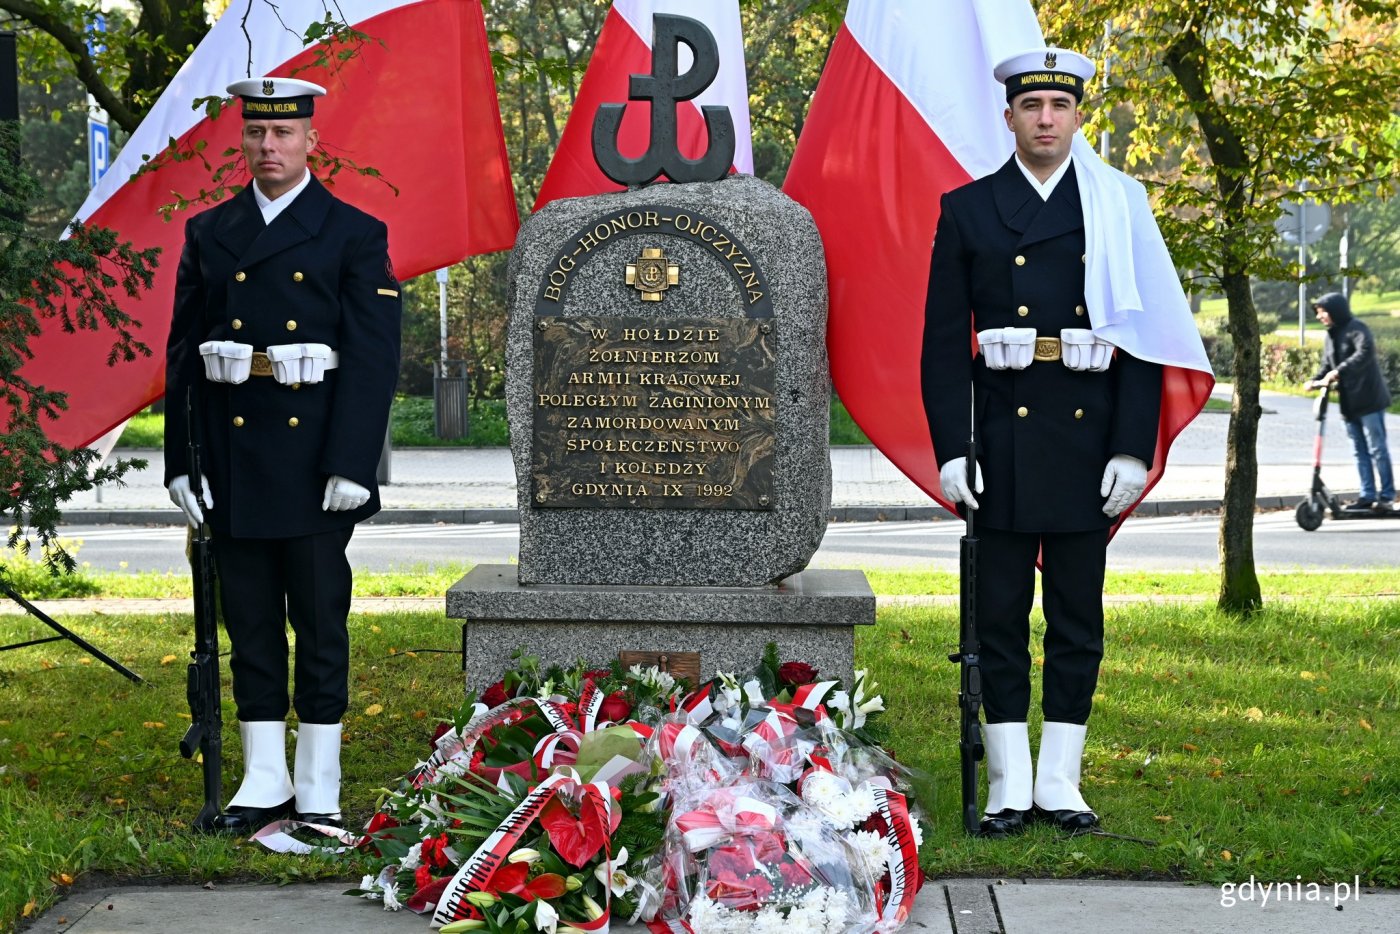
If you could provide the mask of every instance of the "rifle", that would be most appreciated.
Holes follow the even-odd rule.
[[[221,710],[216,591],[216,571],[209,528],[206,521],[191,533],[189,553],[193,578],[195,641],[187,671],[187,697],[192,717],[191,725],[180,742],[180,753],[186,758],[194,758],[196,751],[201,752],[204,789],[204,803],[194,823],[196,831],[211,832],[221,811],[222,714]],[[198,435],[199,424],[190,387],[186,400],[186,414],[189,433],[188,458],[191,482],[202,511],[208,512],[202,497],[202,468]]]
[[[948,656],[949,660],[960,664],[960,688],[958,698],[960,714],[959,743],[961,771],[961,789],[963,824],[966,834],[979,836],[980,819],[978,789],[978,761],[984,757],[979,718],[982,696],[979,643],[976,624],[976,601],[978,540],[975,534],[974,509],[965,506],[966,533],[960,538],[960,630],[959,651]],[[967,456],[968,488],[975,491],[976,475],[975,402]]]

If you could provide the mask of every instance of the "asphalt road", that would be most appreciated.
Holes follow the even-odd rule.
[[[1291,511],[1260,515],[1255,522],[1255,560],[1260,568],[1394,568],[1400,561],[1400,518],[1325,522],[1316,532],[1303,532],[1296,524]],[[509,563],[518,553],[518,533],[516,525],[362,525],[357,529],[348,551],[355,569],[382,570],[440,566],[447,563]],[[833,523],[812,565],[826,567],[929,567],[955,571],[962,525],[955,521],[916,522]],[[1208,516],[1131,519],[1109,549],[1109,567],[1120,570],[1211,570],[1216,566],[1218,517]],[[77,558],[94,570],[169,571],[185,573],[183,528],[116,526],[71,526],[63,529],[64,538],[78,542]]]

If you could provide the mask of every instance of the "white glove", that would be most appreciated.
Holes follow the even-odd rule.
[[[173,503],[180,508],[191,528],[197,528],[205,521],[196,494],[192,489],[189,475],[180,475],[172,479],[168,487],[168,493]],[[200,480],[204,506],[210,509],[214,506],[206,478],[201,474]]]
[[[323,511],[347,511],[356,509],[368,502],[371,494],[369,490],[353,481],[339,476],[332,476],[328,479],[322,506]]]
[[[947,462],[940,470],[940,480],[943,496],[952,503],[963,503],[972,509],[980,508],[967,481],[967,457],[959,457]],[[975,485],[977,494],[983,491],[983,483],[979,463],[975,468],[976,474]]]
[[[1100,495],[1108,497],[1102,512],[1111,517],[1119,515],[1142,494],[1147,478],[1147,469],[1145,463],[1139,459],[1128,455],[1119,454],[1112,457],[1106,467],[1101,484]]]

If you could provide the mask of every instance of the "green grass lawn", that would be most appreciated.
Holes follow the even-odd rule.
[[[938,605],[882,608],[876,626],[858,634],[857,657],[884,686],[891,746],[903,761],[931,773],[938,791],[924,868],[939,875],[1170,878],[1211,882],[1255,877],[1323,882],[1360,875],[1365,884],[1400,885],[1400,601],[1381,598],[1335,599],[1383,587],[1380,575],[1303,575],[1268,580],[1268,608],[1246,619],[1223,616],[1207,604],[1154,600],[1108,609],[1108,651],[1087,746],[1083,788],[1111,830],[1158,841],[1155,847],[1111,839],[1065,839],[1042,827],[1015,841],[967,840],[959,830],[955,699],[958,670],[944,658],[956,641],[956,610]],[[199,838],[187,829],[202,796],[199,769],[178,756],[177,743],[187,723],[184,663],[193,628],[188,614],[111,615],[68,618],[66,623],[145,676],[147,684],[133,685],[73,647],[56,643],[0,655],[0,930],[44,908],[82,873],[189,881],[238,878],[285,882],[349,874],[318,859],[278,856],[235,840]],[[344,805],[355,822],[368,818],[380,789],[427,754],[433,725],[461,700],[459,625],[436,613],[352,616],[351,706],[346,718]],[[1199,586],[1208,575],[1141,575],[1109,584],[1148,593]],[[15,616],[0,618],[0,642],[33,638],[33,625]],[[877,578],[877,587],[947,585],[950,576]],[[1284,581],[1307,581],[1305,597],[1273,600]],[[236,744],[231,702],[225,701],[226,744]],[[235,752],[224,765],[227,794],[237,779]]]
[[[1353,313],[1363,320],[1377,337],[1400,339],[1400,292],[1355,293],[1351,296],[1350,303]],[[1297,310],[1295,305],[1282,317],[1276,335],[1297,341]],[[1221,316],[1229,313],[1225,298],[1205,299],[1201,304],[1201,315],[1206,316]],[[1312,314],[1309,307],[1306,319],[1306,330],[1320,332],[1324,330]]]

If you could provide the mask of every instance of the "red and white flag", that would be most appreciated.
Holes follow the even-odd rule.
[[[371,37],[336,69],[309,68],[294,75],[326,86],[329,94],[317,102],[315,121],[324,148],[331,154],[379,171],[382,180],[343,170],[330,180],[334,194],[386,221],[395,274],[404,280],[473,255],[511,247],[520,222],[502,133],[481,0],[340,0],[336,7],[347,24]],[[223,150],[240,146],[241,110],[233,105],[212,121],[190,106],[198,98],[223,94],[231,81],[267,74],[285,76],[315,60],[316,49],[304,47],[298,33],[310,24],[288,18],[311,13],[307,6],[254,3],[230,10],[214,26],[185,63],[79,211],[78,220],[110,228],[139,248],[163,248],[153,289],[121,306],[142,324],[137,336],[151,348],[154,356],[106,367],[110,331],[63,333],[52,323],[34,343],[35,357],[23,371],[34,382],[68,393],[69,411],[47,429],[51,438],[69,447],[86,446],[164,394],[164,347],[171,315],[176,270],[182,246],[184,211],[164,221],[157,208],[214,186],[201,159],[175,162],[133,179],[142,162],[176,140],[184,151],[204,142],[203,155],[218,166]]]
[[[1014,139],[1003,122],[1004,88],[992,78],[993,65],[1009,55],[1045,44],[1028,0],[947,0],[933,14],[923,0],[852,0],[831,50],[783,188],[812,212],[824,241],[830,289],[828,348],[835,390],[860,427],[878,448],[924,491],[942,502],[939,476],[922,401],[920,363],[930,253],[943,193],[997,170],[1014,151]],[[1204,354],[1189,349],[1166,368],[1158,447],[1146,489],[1158,481],[1171,442],[1202,408],[1214,381]],[[1162,300],[1177,325],[1186,302],[1174,274],[1175,294]],[[1076,142],[1075,157],[1094,157],[1083,139]]]
[[[733,170],[751,175],[753,168],[750,122],[741,25],[737,0],[614,0],[598,39],[569,118],[533,208],[537,210],[554,199],[625,190],[605,176],[594,161],[592,146],[593,118],[601,104],[626,103],[626,110],[618,135],[619,150],[624,157],[639,158],[650,145],[650,102],[628,100],[630,75],[651,73],[654,13],[684,15],[703,22],[715,37],[719,53],[719,72],[712,84],[693,100],[677,103],[677,141],[681,154],[692,159],[701,157],[710,143],[700,107],[708,105],[728,106],[734,125],[736,141]],[[688,47],[681,45],[677,71],[684,75],[694,60]]]

